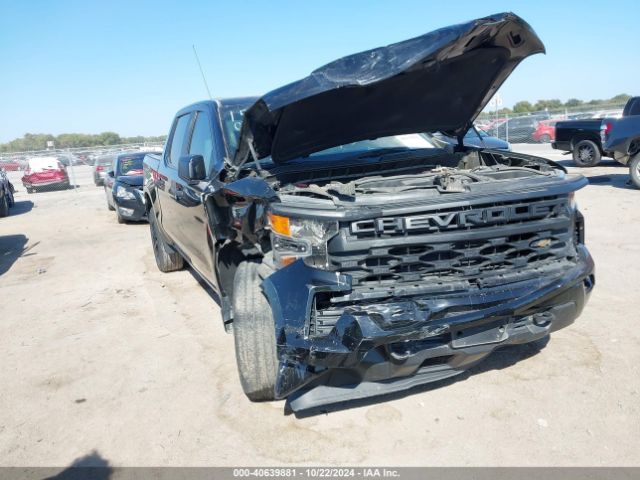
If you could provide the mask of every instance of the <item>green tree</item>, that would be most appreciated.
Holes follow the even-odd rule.
[[[532,111],[533,106],[532,106],[530,102],[526,101],[520,101],[516,103],[515,103],[513,107],[513,112],[516,113],[524,113]]]
[[[626,102],[632,96],[624,93],[623,94],[619,94],[611,98],[610,101],[612,103],[622,103]]]
[[[567,100],[564,105],[566,107],[576,107],[582,105],[584,102],[581,100],[575,98],[571,98]]]
[[[101,145],[116,145],[122,143],[120,137],[117,133],[113,132],[104,132],[98,135],[99,139]]]
[[[534,106],[532,111],[540,111],[548,109],[549,110],[558,109],[563,106],[562,102],[558,99],[550,99],[548,100],[538,100]]]

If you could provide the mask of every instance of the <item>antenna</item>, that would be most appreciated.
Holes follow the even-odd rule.
[[[200,71],[201,75],[210,100],[212,100],[212,98],[207,81],[200,62],[196,49],[195,45],[192,44],[193,51]]]

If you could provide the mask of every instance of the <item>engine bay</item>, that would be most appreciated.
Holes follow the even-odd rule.
[[[395,194],[417,191],[431,190],[440,194],[469,192],[472,186],[493,182],[540,178],[547,178],[565,174],[564,168],[553,162],[538,158],[520,154],[505,154],[505,152],[471,150],[466,152],[445,152],[435,155],[418,156],[414,153],[367,163],[359,161],[345,162],[337,166],[330,164],[323,166],[317,164],[305,169],[296,166],[274,169],[266,179],[274,190],[281,194],[299,196],[348,200],[357,196]]]

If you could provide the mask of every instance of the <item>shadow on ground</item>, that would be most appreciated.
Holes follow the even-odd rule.
[[[19,201],[15,201],[14,205],[10,208],[9,213],[10,216],[14,216],[19,215],[30,212],[32,210],[34,203],[30,200],[23,200]]]
[[[608,174],[587,176],[590,185],[597,186],[612,186],[616,188],[629,189],[635,189],[635,187],[630,181],[630,177],[628,173],[623,174],[621,173],[614,173],[612,174]]]
[[[502,370],[539,353],[549,343],[549,335],[539,340],[525,344],[506,346],[498,349],[472,368],[453,377],[439,381],[415,387],[404,391],[383,395],[318,407],[295,413],[296,418],[304,418],[337,411],[372,405],[398,399],[448,386],[460,381],[464,381],[473,375],[480,374],[493,370]],[[289,408],[287,403],[285,407],[285,415],[294,413]]]
[[[113,470],[106,459],[102,458],[98,452],[94,450],[89,454],[73,461],[73,463],[56,475],[47,477],[43,480],[108,480],[113,475]]]
[[[19,234],[16,235],[6,235],[0,236],[0,275],[6,273],[17,259],[24,255],[31,247],[25,249],[28,239],[25,235]]]

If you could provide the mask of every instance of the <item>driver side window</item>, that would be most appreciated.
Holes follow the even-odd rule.
[[[176,168],[180,157],[182,156],[183,149],[191,120],[191,114],[189,113],[179,117],[175,123],[174,129],[172,133],[170,146],[166,149],[168,153],[167,158],[168,164]]]
[[[210,173],[212,164],[213,152],[213,135],[211,129],[211,124],[208,113],[205,111],[198,111],[189,147],[189,155],[201,155],[204,159],[207,175]]]

